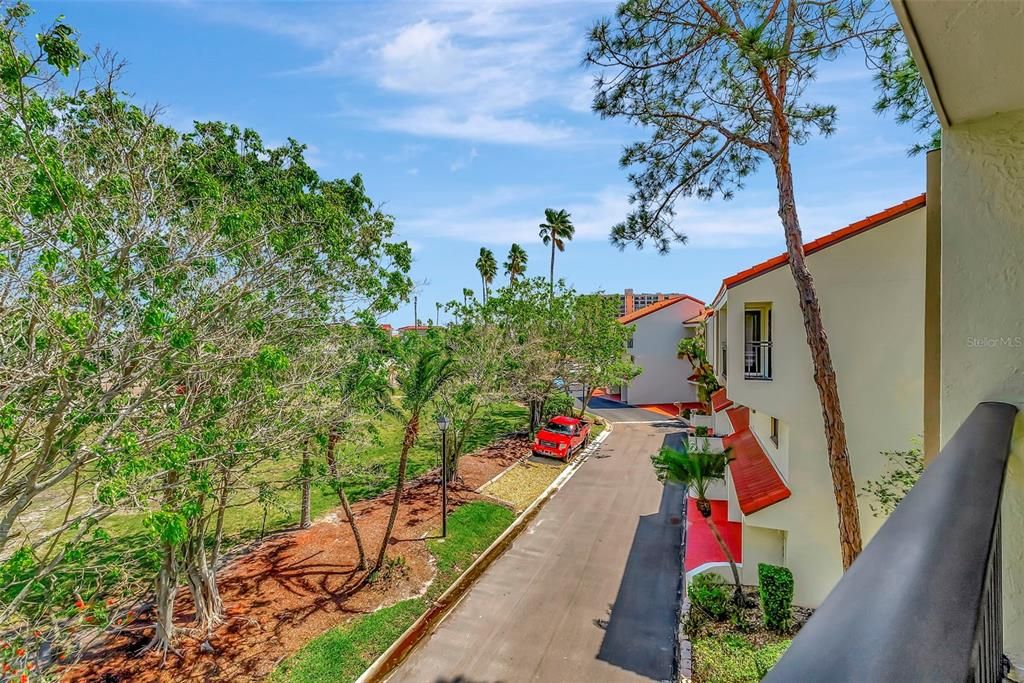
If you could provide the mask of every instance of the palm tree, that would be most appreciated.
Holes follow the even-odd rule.
[[[427,349],[419,352],[412,358],[410,363],[398,377],[398,389],[402,396],[401,403],[406,415],[406,420],[397,478],[388,524],[372,571],[380,569],[383,565],[388,544],[391,539],[401,500],[401,496],[404,486],[409,453],[419,437],[421,413],[430,403],[441,387],[453,376],[455,368],[453,358],[437,349]]]
[[[570,214],[564,210],[549,209],[545,209],[545,222],[539,225],[540,229],[539,234],[544,244],[551,246],[550,278],[550,284],[552,295],[554,286],[554,273],[555,251],[564,251],[566,242],[570,241],[574,238],[575,229],[571,221]]]
[[[488,299],[489,287],[497,274],[498,267],[493,252],[482,246],[475,265],[482,278],[483,302],[486,303]]]
[[[510,285],[514,284],[517,278],[525,273],[528,260],[528,256],[524,249],[517,243],[513,243],[510,248],[506,262],[503,265],[506,274],[509,278]]]
[[[473,291],[468,288],[463,288],[462,292],[464,299],[464,306],[468,306],[468,302],[469,298],[473,297]]]
[[[708,489],[717,482],[724,481],[726,468],[732,457],[729,449],[723,452],[696,451],[692,453],[664,446],[652,459],[659,480],[673,482],[686,487],[696,500],[696,507],[705,521],[729,563],[735,584],[735,597],[737,604],[743,604],[743,594],[738,569],[731,551],[722,537],[712,517],[711,504],[707,497]]]

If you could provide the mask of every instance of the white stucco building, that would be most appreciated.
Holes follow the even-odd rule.
[[[685,327],[684,322],[703,312],[705,307],[703,302],[688,295],[679,295],[650,305],[618,318],[621,323],[635,325],[635,331],[628,345],[628,352],[642,372],[627,386],[621,388],[621,400],[636,405],[680,403],[696,401],[696,389],[687,379],[692,372],[692,368],[688,361],[677,358],[677,346],[682,337],[693,333],[692,329]]]
[[[727,489],[729,521],[742,524],[743,582],[756,585],[758,562],[787,565],[794,573],[796,602],[806,606],[818,606],[842,575],[837,515],[818,393],[794,283],[784,254],[727,278],[712,304],[713,313],[707,324],[708,352],[724,389],[714,397],[715,429],[734,450]],[[807,264],[814,278],[836,371],[853,472],[858,488],[883,473],[888,462],[882,451],[908,450],[922,433],[925,273],[925,199],[922,195],[806,244]],[[866,499],[860,499],[864,539],[869,539],[884,521],[872,515]]]

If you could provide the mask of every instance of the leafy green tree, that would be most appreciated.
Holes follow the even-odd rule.
[[[221,616],[215,578],[225,507],[248,486],[247,477],[257,463],[287,453],[287,444],[303,443],[312,425],[297,407],[310,376],[296,372],[311,367],[309,349],[323,350],[332,324],[346,324],[361,313],[385,313],[410,292],[408,245],[392,242],[393,221],[368,199],[360,179],[324,181],[307,165],[298,142],[268,149],[254,132],[218,123],[200,124],[185,136],[161,124],[150,113],[119,98],[111,80],[63,92],[56,74],[69,74],[83,59],[72,30],[60,22],[38,35],[36,53],[19,48],[29,11],[23,3],[6,6],[0,37],[0,173],[9,180],[0,191],[0,551],[5,600],[2,618],[4,629],[66,631],[69,592],[99,627],[111,614],[98,606],[123,577],[128,555],[83,569],[91,552],[110,545],[99,522],[117,512],[142,511],[152,547],[139,549],[156,576],[157,623],[153,646],[167,652],[175,647],[174,598],[181,580],[189,581],[196,603],[197,626],[208,631]],[[65,509],[61,523],[42,529],[37,521],[56,505]]]
[[[475,265],[481,277],[483,302],[486,303],[489,297],[489,288],[497,274],[497,264],[493,252],[485,247],[481,247],[478,258]]]
[[[684,486],[695,499],[697,509],[705,521],[728,562],[733,576],[737,604],[742,605],[744,601],[742,587],[738,570],[733,554],[721,535],[713,518],[711,503],[707,496],[712,485],[724,481],[726,468],[732,457],[729,451],[715,453],[706,450],[689,452],[668,447],[664,447],[651,459],[660,481],[672,482]]]
[[[889,8],[867,0],[798,0],[737,3],[726,0],[630,0],[621,4],[614,18],[601,20],[592,30],[586,61],[602,70],[597,80],[594,108],[602,117],[622,117],[651,131],[650,139],[627,146],[620,162],[635,169],[631,174],[634,208],[625,220],[612,228],[612,241],[620,246],[653,242],[662,253],[672,242],[686,239],[674,220],[674,202],[686,196],[731,198],[765,158],[771,163],[777,184],[778,208],[819,395],[838,514],[839,538],[844,569],[849,567],[861,550],[860,520],[835,372],[813,280],[806,264],[791,165],[791,150],[817,133],[829,136],[835,129],[836,106],[809,101],[805,93],[820,64],[852,49],[878,50],[896,31]]]
[[[565,210],[550,209],[545,209],[545,222],[539,224],[539,235],[545,245],[551,247],[550,272],[550,289],[553,296],[555,286],[554,269],[556,251],[564,252],[566,243],[572,240],[575,234],[575,228],[572,223],[570,214]]]
[[[451,419],[447,442],[448,474],[453,479],[458,478],[460,457],[465,453],[468,438],[479,421],[482,409],[491,404],[511,398],[509,377],[512,366],[511,358],[517,351],[513,344],[513,337],[501,325],[495,313],[501,294],[484,305],[475,302],[459,311],[460,323],[447,329],[432,340],[439,349],[446,349],[454,361],[452,378],[440,388],[435,399],[435,411]]]
[[[503,266],[506,274],[509,278],[509,284],[514,285],[517,278],[525,274],[528,261],[528,254],[519,244],[513,243],[509,251],[508,256]]]
[[[641,370],[630,358],[626,351],[627,343],[635,330],[635,326],[621,324],[618,320],[618,305],[616,301],[602,294],[576,296],[572,312],[574,325],[573,343],[571,350],[570,378],[574,382],[582,383],[584,390],[581,408],[581,416],[585,411],[597,387],[626,384],[640,374]]]

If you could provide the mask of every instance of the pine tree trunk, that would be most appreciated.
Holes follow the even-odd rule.
[[[388,523],[372,571],[376,571],[382,567],[397,517],[404,486],[409,452],[415,442],[419,427],[419,414],[413,414],[406,426],[400,458],[398,474]]]
[[[301,506],[300,527],[305,529],[311,527],[311,483],[310,470],[311,466],[310,459],[310,441],[308,438],[304,447],[302,459],[302,489]]]
[[[357,569],[366,569],[366,561],[365,550],[362,537],[345,491],[339,476],[335,456],[335,452],[338,436],[333,431],[328,438],[328,442],[326,458],[330,475],[355,541],[358,553]]]
[[[839,537],[844,570],[848,569],[861,551],[862,544],[855,482],[852,473],[837,383],[826,333],[822,323],[820,307],[811,275],[806,265],[801,231],[795,202],[792,173],[788,158],[788,151],[784,151],[774,160],[779,196],[779,215],[784,228],[790,267],[796,285],[807,341],[812,357],[814,378],[820,398],[828,453],[828,461],[832,477],[838,513]]]
[[[737,565],[731,551],[721,535],[710,513],[710,507],[708,504],[708,514],[701,510],[701,513],[704,518],[716,541],[726,557],[730,567],[733,577],[735,589],[735,598],[738,604],[742,604],[743,600],[743,591]]]

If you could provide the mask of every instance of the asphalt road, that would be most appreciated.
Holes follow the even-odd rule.
[[[463,600],[390,678],[391,683],[514,683],[530,681],[609,683],[672,680],[682,533],[683,490],[674,486],[663,487],[656,479],[649,458],[667,440],[678,439],[679,427],[655,414],[602,400],[592,410],[619,424],[593,455],[549,502],[503,556],[492,565]]]

